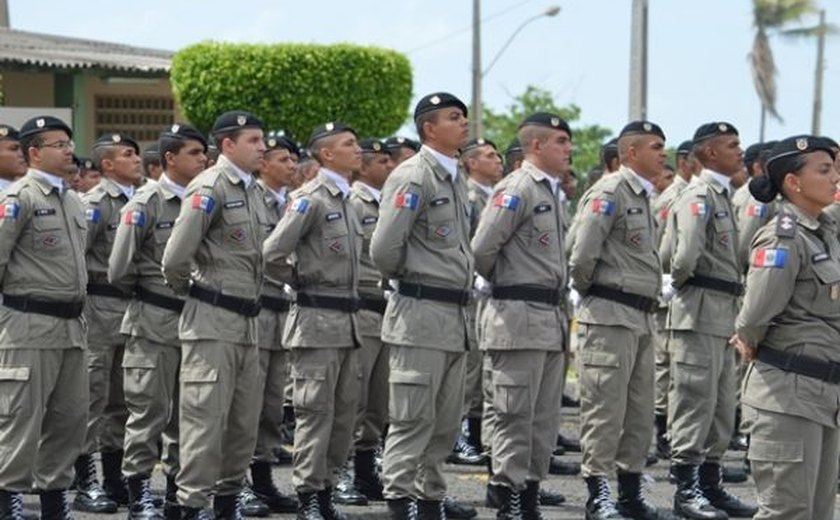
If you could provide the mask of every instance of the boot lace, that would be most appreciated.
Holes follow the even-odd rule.
[[[23,499],[21,493],[12,493],[10,496],[10,509],[11,517],[15,519],[22,519],[24,511],[23,510]]]

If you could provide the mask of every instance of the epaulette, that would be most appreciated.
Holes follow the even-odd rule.
[[[190,185],[195,184],[202,188],[213,189],[221,176],[222,176],[222,166],[216,165],[201,173],[189,183]]]
[[[592,194],[600,193],[603,194],[613,194],[618,187],[622,182],[626,182],[623,176],[617,173],[611,174],[601,178],[598,183],[594,184],[591,188]]]
[[[796,216],[788,213],[780,213],[777,218],[775,233],[777,237],[786,238],[794,238],[796,234],[797,222]]]
[[[159,194],[161,188],[159,184],[155,183],[156,184],[146,184],[136,191],[135,196],[131,199],[139,204],[147,205],[155,195]]]
[[[100,204],[108,193],[101,185],[97,185],[91,190],[85,193],[82,198],[85,203]]]

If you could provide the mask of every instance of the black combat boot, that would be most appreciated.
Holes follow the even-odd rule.
[[[177,486],[175,476],[166,474],[166,488],[163,509],[163,513],[166,520],[181,520],[181,508],[177,500]]]
[[[416,520],[417,516],[417,512],[416,503],[411,498],[403,497],[404,498],[392,499],[387,499],[388,516],[389,520]]]
[[[334,491],[332,487],[328,487],[317,493],[321,514],[325,520],[347,520],[347,516],[336,508],[334,498]]]
[[[459,501],[450,496],[445,496],[442,502],[444,518],[465,520],[469,520],[477,515],[477,510],[471,505],[465,502]]]
[[[128,520],[162,520],[162,516],[155,507],[150,488],[150,481],[148,476],[144,475],[135,475],[127,479],[128,490],[129,494],[129,505]]]
[[[64,490],[40,491],[41,520],[73,520],[68,502],[67,502]]]
[[[262,518],[267,517],[271,514],[271,510],[268,505],[261,500],[253,491],[250,485],[246,482],[238,495],[239,508],[242,516]]]
[[[752,518],[758,511],[757,507],[742,501],[737,497],[725,490],[722,486],[722,471],[721,467],[718,463],[706,462],[699,467],[699,481],[700,489],[703,494],[714,507],[725,512],[729,517],[736,518]]]
[[[94,513],[109,514],[115,513],[119,507],[113,499],[109,498],[98,482],[94,460],[92,454],[82,454],[76,459],[74,466],[76,474],[75,479],[76,494],[73,503],[73,508],[79,511]]]
[[[436,500],[427,500],[419,499],[416,501],[417,507],[417,516],[418,520],[446,520],[447,516],[444,510],[443,502]]]
[[[626,518],[619,513],[612,498],[608,479],[604,476],[591,476],[585,478],[589,494],[585,509],[585,520],[622,520]]]
[[[316,492],[298,492],[298,501],[297,520],[324,520],[324,518],[321,514],[318,496]]]
[[[207,510],[202,508],[186,507],[181,506],[182,518],[184,520],[215,520],[212,514]]]
[[[243,517],[238,493],[231,495],[216,495],[214,498],[213,508],[215,517],[215,520],[242,520]]]
[[[276,513],[294,513],[298,511],[298,503],[295,498],[281,493],[274,484],[271,471],[271,465],[267,462],[256,461],[251,464],[251,474],[253,483],[251,489],[256,496],[270,508],[271,512]]]
[[[671,456],[671,450],[667,427],[667,416],[663,414],[657,414],[655,417],[656,443],[655,448],[657,457],[662,460],[670,460]]]
[[[375,450],[362,450],[356,452],[354,456],[354,487],[369,500],[376,501],[384,500],[383,491],[383,485],[379,474],[376,469],[375,456]]]
[[[101,452],[101,459],[103,474],[103,481],[102,488],[110,499],[117,503],[120,506],[127,506],[129,502],[128,489],[122,475],[123,450]]]
[[[496,520],[524,520],[522,501],[522,497],[520,492],[507,486],[497,486],[497,491],[500,503],[496,516]]]
[[[355,488],[352,466],[351,462],[348,461],[340,467],[334,495],[334,499],[336,503],[344,505],[351,505],[364,506],[368,504],[367,498]]]
[[[636,520],[672,520],[675,518],[671,514],[663,511],[661,512],[654,506],[647,501],[642,492],[641,477],[641,473],[618,473],[618,486],[619,498],[617,504],[617,510],[622,516]]]
[[[675,515],[692,520],[727,520],[728,516],[725,512],[718,509],[712,505],[700,489],[698,477],[698,466],[689,464],[678,464],[672,466],[671,471],[677,481],[677,489],[675,493],[673,511]]]
[[[522,503],[522,512],[524,520],[543,520],[541,513],[540,506],[545,504],[542,500],[544,490],[541,489],[539,481],[526,481],[526,489],[521,493]],[[557,493],[553,493],[562,499],[557,505],[565,501],[565,497]]]
[[[22,520],[24,519],[22,499],[21,494],[2,490],[0,490],[0,520]]]

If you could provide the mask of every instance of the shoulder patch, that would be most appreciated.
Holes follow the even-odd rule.
[[[595,214],[610,216],[614,214],[616,208],[616,204],[614,201],[603,198],[594,198],[590,204],[592,213]]]
[[[785,266],[788,258],[788,250],[780,248],[758,248],[753,254],[752,265],[761,268],[780,268]]]
[[[796,224],[797,220],[795,216],[787,213],[778,215],[775,233],[777,237],[792,238],[796,236]]]
[[[396,208],[414,210],[416,210],[419,205],[419,201],[420,199],[418,194],[406,191],[402,191],[397,193],[394,200],[394,204]]]
[[[510,210],[516,210],[518,207],[521,199],[518,196],[506,194],[503,192],[499,192],[494,196],[493,201],[494,206]]]
[[[196,193],[191,196],[191,208],[194,210],[198,210],[202,211],[207,214],[211,214],[215,206],[215,200],[212,196],[208,195],[204,195]]]
[[[701,201],[695,201],[690,204],[691,215],[697,217],[705,217],[708,212],[708,206],[705,202]]]
[[[146,216],[144,212],[137,210],[126,210],[123,217],[123,222],[125,225],[143,227],[146,222]]]
[[[16,220],[20,212],[20,205],[15,202],[5,202],[2,204],[0,204],[0,220]]]
[[[287,212],[296,212],[300,214],[305,214],[307,211],[310,205],[309,199],[301,197],[294,200],[293,203],[288,206]]]
[[[763,203],[756,202],[748,205],[746,211],[746,216],[754,218],[761,218],[766,217],[768,212],[767,205]]]
[[[87,208],[85,213],[86,221],[96,224],[101,220],[101,213],[100,209],[96,208]]]

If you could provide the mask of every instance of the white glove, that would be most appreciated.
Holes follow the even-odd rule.
[[[477,297],[490,297],[492,293],[492,284],[486,279],[480,275],[476,274],[474,285],[474,295]]]
[[[571,304],[572,308],[577,309],[581,301],[581,297],[579,292],[574,289],[570,289],[568,293],[568,299]]]
[[[662,300],[666,303],[671,301],[678,291],[672,284],[672,280],[670,274],[664,273],[662,276],[662,283],[661,294]]]

